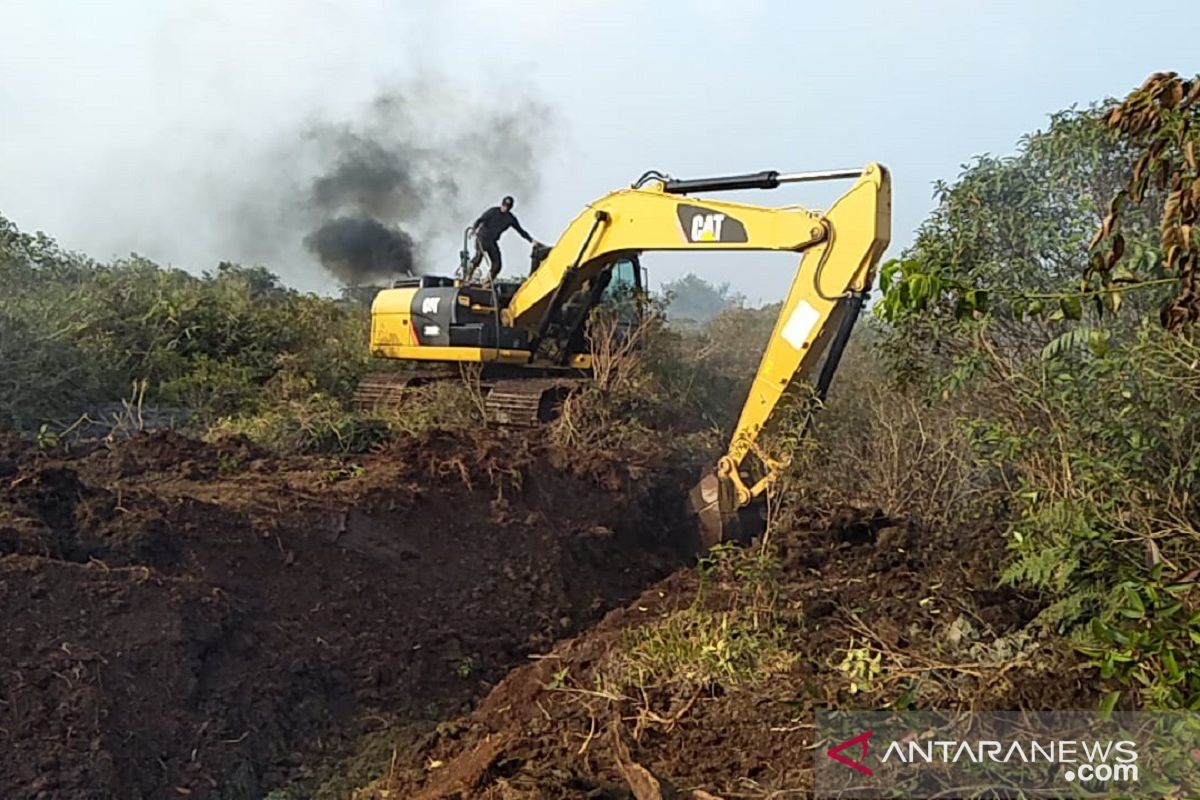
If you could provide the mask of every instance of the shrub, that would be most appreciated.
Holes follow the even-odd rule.
[[[1200,363],[1200,347],[1192,335],[1170,335],[1153,325],[1145,325],[1133,340],[1104,354],[1075,354],[1044,363],[1039,374],[1012,376],[1030,413],[1007,423],[1005,449],[1019,478],[1009,535],[1015,559],[1005,575],[1008,580],[1037,588],[1050,602],[1040,621],[1057,629],[1073,631],[1080,645],[1113,677],[1142,691],[1149,702],[1158,705],[1197,707],[1200,702],[1200,669],[1164,656],[1162,648],[1200,635],[1195,578],[1200,571],[1196,497],[1200,495],[1200,464],[1195,457],[1200,440],[1200,409],[1195,365]],[[1113,662],[1112,648],[1125,654]]]
[[[387,419],[347,411],[338,400],[317,392],[302,399],[282,401],[256,413],[218,420],[208,430],[206,438],[214,440],[233,435],[243,435],[281,454],[335,453],[344,454],[367,452],[389,440],[393,433]]]
[[[686,693],[716,685],[732,687],[755,684],[791,668],[800,655],[789,650],[788,616],[778,607],[776,596],[781,567],[776,555],[768,548],[743,549],[727,544],[715,547],[700,563],[700,586],[690,606],[669,614],[649,624],[626,630],[622,644],[613,654],[602,681],[613,686],[670,687]]]
[[[6,367],[0,381],[0,419],[21,428],[35,429],[44,422],[65,425],[96,406],[120,401],[133,381],[146,381],[146,403],[184,405],[201,425],[222,416],[251,413],[262,407],[262,387],[284,372],[301,376],[322,394],[345,399],[367,367],[367,311],[359,305],[286,290],[266,269],[225,263],[199,277],[136,257],[102,265],[62,250],[48,236],[23,234],[0,216],[0,278],[6,289],[0,300],[0,355]]]

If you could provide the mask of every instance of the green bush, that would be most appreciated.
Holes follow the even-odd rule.
[[[954,388],[936,392],[892,384],[869,336],[857,337],[825,409],[817,416],[811,440],[797,440],[806,418],[801,407],[780,417],[767,450],[796,454],[777,490],[776,518],[789,525],[792,512],[830,511],[844,505],[916,517],[929,525],[966,527],[981,536],[1005,535],[1012,560],[997,567],[997,581],[1016,586],[1040,598],[1042,609],[1032,625],[1048,636],[1066,635],[1100,670],[1101,676],[1151,708],[1200,708],[1200,663],[1186,656],[1200,641],[1200,428],[1200,343],[1195,334],[1169,333],[1148,322],[1123,340],[1099,348],[1085,344],[1049,351],[1045,357],[1018,359],[981,346],[972,375]]]
[[[1200,573],[1200,533],[1196,500],[1200,495],[1200,459],[1194,457],[1200,444],[1200,380],[1197,375],[1200,347],[1193,335],[1172,334],[1146,324],[1131,341],[1100,355],[1078,352],[1043,363],[1039,373],[1009,376],[1027,413],[1005,420],[1005,459],[1018,478],[1009,533],[1014,559],[1005,576],[1009,581],[1037,588],[1049,602],[1040,622],[1074,634],[1080,646],[1104,668],[1105,675],[1141,691],[1146,701],[1156,706],[1200,708],[1200,664],[1170,654],[1200,638],[1200,606],[1195,577]]]
[[[956,525],[974,518],[1006,532],[1012,558],[1000,578],[1040,596],[1044,607],[1035,624],[1048,634],[1067,634],[1108,680],[1136,694],[1138,702],[1155,707],[1200,707],[1200,665],[1181,656],[1200,641],[1198,521],[1200,420],[1200,349],[1185,291],[1170,309],[1171,334],[1158,326],[1159,309],[1180,285],[1161,244],[1186,238],[1193,228],[1158,224],[1180,210],[1179,174],[1200,130],[1183,124],[1161,129],[1170,142],[1160,169],[1163,181],[1133,194],[1124,193],[1135,162],[1148,160],[1142,143],[1115,130],[1108,103],[1052,116],[1050,128],[1024,138],[1013,157],[978,157],[953,183],[937,185],[938,207],[919,230],[913,246],[881,270],[882,300],[874,307],[881,324],[873,374],[859,375],[852,395],[835,394],[799,467],[813,471],[815,457],[829,466],[814,480],[796,476],[795,496],[870,503],[870,488],[888,512],[916,514],[938,525]]]
[[[284,375],[294,375],[330,397],[346,399],[369,363],[366,342],[369,312],[360,304],[302,294],[282,287],[275,276],[262,268],[224,263],[200,277],[135,257],[103,265],[61,250],[48,236],[23,234],[9,221],[0,216],[0,280],[6,288],[0,299],[0,358],[6,367],[0,381],[0,420],[19,428],[35,429],[43,423],[67,424],[94,407],[123,399],[133,381],[146,381],[146,403],[185,406],[199,426],[223,416],[250,413],[264,408],[262,387]]]
[[[21,430],[36,430],[40,424],[55,416],[65,416],[75,409],[81,409],[99,395],[107,393],[107,377],[101,365],[91,359],[64,335],[46,334],[39,325],[0,310],[0,404],[0,425]]]
[[[316,393],[301,399],[276,402],[258,413],[219,419],[207,430],[206,438],[214,440],[233,435],[243,435],[281,454],[308,454],[323,453],[346,454],[367,452],[392,438],[392,430],[387,420],[379,417],[347,411],[339,401],[327,395]]]
[[[729,688],[756,684],[789,670],[801,656],[789,647],[793,644],[791,626],[796,622],[794,610],[779,607],[777,591],[782,569],[775,552],[765,548],[744,549],[727,543],[713,548],[699,564],[700,585],[691,605],[668,614],[648,624],[626,630],[621,645],[611,653],[600,681],[619,692],[628,686],[649,687],[668,686],[688,693],[718,685]]]

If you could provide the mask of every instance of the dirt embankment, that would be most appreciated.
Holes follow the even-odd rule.
[[[751,685],[727,686],[720,680],[686,690],[655,680],[615,687],[602,678],[613,654],[629,646],[631,632],[642,630],[697,602],[698,571],[681,570],[579,637],[560,644],[544,658],[513,671],[470,715],[444,726],[394,763],[389,776],[360,796],[383,800],[583,798],[621,800],[811,797],[815,734],[812,723],[814,707],[871,708],[914,706],[982,709],[1094,708],[1099,696],[1095,672],[1083,667],[1063,643],[1039,639],[1022,629],[1038,609],[1032,599],[995,587],[1004,541],[993,531],[934,531],[910,522],[848,512],[832,520],[817,520],[779,537],[780,569],[770,602],[786,629],[788,648],[797,656],[790,668]],[[731,587],[706,585],[704,602],[717,625]],[[851,648],[861,654],[856,667],[845,660]]]
[[[532,437],[421,437],[360,460],[273,459],[242,441],[209,446],[166,433],[110,445],[95,443],[51,452],[12,438],[0,440],[0,796],[7,798],[260,797],[275,786],[318,784],[323,765],[345,757],[375,732],[395,740],[394,732],[465,712],[512,667],[602,618],[681,562],[660,536],[676,527],[687,476],[613,460],[559,461]]]

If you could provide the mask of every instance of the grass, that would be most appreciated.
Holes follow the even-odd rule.
[[[789,648],[791,640],[787,616],[778,606],[776,597],[781,565],[769,547],[746,549],[727,544],[717,546],[702,561],[699,568],[700,585],[691,604],[648,624],[627,629],[604,674],[603,682],[612,687],[669,687],[689,693],[718,685],[727,688],[753,685],[790,669],[800,656]]]
[[[728,688],[757,684],[773,675],[788,671],[800,656],[788,650],[789,638],[786,626],[743,609],[714,613],[701,607],[693,606],[673,613],[649,625],[627,631],[621,650],[614,662],[609,683],[643,687],[668,686],[685,689],[702,689],[718,685]]]

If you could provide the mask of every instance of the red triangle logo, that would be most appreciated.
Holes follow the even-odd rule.
[[[873,770],[862,763],[842,754],[843,750],[857,746],[861,746],[861,759],[865,761],[869,753],[869,741],[874,731],[868,730],[827,750],[827,755],[839,762],[868,776],[873,776]]]

